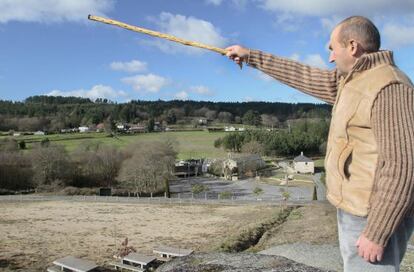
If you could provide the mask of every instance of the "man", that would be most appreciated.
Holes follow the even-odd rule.
[[[376,27],[369,19],[359,16],[354,16],[346,19],[337,25],[331,34],[329,48],[331,52],[328,61],[336,63],[336,69],[331,71],[314,68],[300,63],[236,45],[227,48],[227,56],[239,64],[245,62],[250,66],[258,69],[284,83],[333,105],[332,116],[325,161],[327,192],[327,199],[337,207],[338,231],[341,254],[344,262],[344,271],[398,271],[414,226],[414,88],[409,78],[394,65],[392,51],[380,51],[380,35]]]

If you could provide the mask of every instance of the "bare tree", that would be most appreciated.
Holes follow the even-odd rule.
[[[112,147],[104,147],[97,151],[97,155],[100,159],[101,167],[102,180],[107,186],[111,187],[115,181],[121,167],[122,162],[124,158],[123,153],[116,148]]]
[[[261,116],[262,124],[263,125],[267,127],[275,127],[279,125],[279,121],[277,117],[273,115],[266,114],[262,114]]]
[[[264,148],[262,144],[258,142],[253,140],[242,145],[241,151],[242,153],[253,154],[263,155],[264,151]]]
[[[144,145],[140,144],[133,147],[128,148],[131,152],[131,157],[125,160],[122,164],[118,179],[124,187],[132,188],[138,192],[151,193],[163,191],[164,189],[166,179],[171,178],[173,171],[177,153],[172,142],[168,140],[161,142],[149,142]]]
[[[210,120],[214,120],[217,116],[217,112],[214,110],[208,110],[207,112],[206,110],[205,117]]]
[[[52,145],[45,147],[38,147],[33,150],[31,155],[32,157],[32,163],[34,174],[34,180],[37,185],[50,185],[55,182],[61,182],[65,183],[71,180],[72,170],[72,165],[69,160],[65,150],[63,146],[59,145]]]
[[[19,151],[2,151],[0,154],[0,189],[18,190],[32,188],[32,178],[33,174],[31,168],[31,163],[28,157],[23,153]]]
[[[219,121],[223,123],[231,123],[233,120],[233,114],[232,114],[229,112],[228,112],[223,111],[219,113],[217,118],[218,118]]]
[[[88,143],[81,144],[77,150],[72,154],[73,160],[77,164],[80,171],[79,175],[83,178],[79,178],[84,184],[75,184],[79,186],[106,186],[111,187],[115,182],[121,166],[124,156],[121,151],[114,147],[104,145],[98,142]]]

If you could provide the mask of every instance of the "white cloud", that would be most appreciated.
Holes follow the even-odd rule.
[[[258,78],[262,80],[267,82],[271,82],[275,80],[275,79],[268,75],[258,70],[257,69],[257,74],[256,72],[257,78]]]
[[[208,4],[209,4],[217,6],[222,5],[220,4],[224,1],[222,0],[208,0],[204,1]]]
[[[189,96],[187,92],[186,91],[183,91],[176,93],[174,96],[175,99],[182,100],[187,100]]]
[[[324,69],[328,69],[328,66],[321,56],[318,54],[308,54],[303,61],[305,63],[312,66]]]
[[[233,7],[237,9],[244,9],[246,6],[248,2],[248,0],[231,0],[229,1],[225,1],[228,3]],[[205,0],[205,3],[208,4],[216,6],[220,6],[220,5],[225,2],[222,0]]]
[[[232,0],[231,3],[231,5],[237,9],[242,10],[245,8],[248,2],[247,0]]]
[[[283,14],[279,14],[276,16],[275,27],[278,28],[282,28],[284,31],[289,32],[294,32],[300,29],[300,27],[302,23],[301,19],[294,15],[289,13],[281,13]]]
[[[300,55],[298,53],[294,53],[288,58],[296,61],[299,61],[300,59]]]
[[[88,14],[104,15],[108,11],[112,10],[115,2],[111,0],[44,0],[40,1],[36,0],[0,0],[0,23],[6,23],[10,21],[35,22],[49,23],[50,22],[73,21],[86,21]]]
[[[112,62],[110,65],[110,66],[112,70],[130,72],[130,73],[135,72],[142,72],[146,71],[147,67],[147,63],[139,61],[140,60],[133,60],[129,62]]]
[[[389,15],[413,13],[414,5],[414,1],[410,0],[400,0],[396,1],[382,0],[334,0],[312,0],[314,1],[304,0],[289,1],[283,0],[259,0],[259,5],[266,10],[276,12],[292,13],[297,15],[314,16],[328,16],[337,15],[348,16],[352,14],[370,15],[385,14]]]
[[[160,28],[160,31],[166,33],[173,35],[180,38],[207,44],[210,45],[220,47],[225,47],[227,40],[221,36],[220,31],[210,22],[192,17],[187,17],[179,14],[175,15],[165,12],[161,13],[157,22]],[[205,52],[205,50],[198,49],[188,46],[178,45],[172,42],[160,40],[152,40],[148,43],[156,46],[166,53],[176,53],[178,52],[195,53]]]
[[[243,102],[249,102],[258,101],[256,99],[250,96],[247,96],[243,98]]]
[[[107,98],[113,100],[119,100],[117,99],[121,98],[125,99],[128,98],[128,94],[126,92],[118,90],[114,90],[112,87],[104,85],[96,85],[89,89],[90,90],[81,89],[69,91],[53,90],[46,94],[46,95],[53,96],[70,96],[90,98],[93,101],[98,98]]]
[[[328,32],[331,32],[335,27],[341,20],[341,17],[337,16],[332,16],[328,18],[321,18],[321,24],[324,30]]]
[[[384,33],[390,41],[389,43],[395,46],[402,46],[412,44],[412,30],[414,27],[412,24],[414,17],[414,0],[398,0],[394,1],[384,0],[312,0],[314,1],[304,0],[287,1],[283,0],[257,0],[258,6],[266,10],[275,14],[277,27],[287,31],[295,31],[299,28],[305,28],[306,17],[319,17],[322,28],[327,32],[332,30],[341,20],[352,15],[360,15],[369,17],[380,27],[384,26]],[[395,22],[399,22],[399,24],[403,25],[402,29],[397,27]],[[404,35],[408,35],[406,39],[404,41]]]
[[[152,74],[148,74],[146,75],[137,75],[135,76],[122,78],[121,81],[126,84],[131,85],[133,89],[139,92],[146,92],[155,93],[159,92],[160,89],[168,85],[169,84],[169,80],[163,77],[156,75]]]
[[[297,61],[301,61],[306,64],[323,69],[328,69],[329,67],[327,63],[325,61],[321,56],[320,54],[309,54],[307,55],[302,59],[299,53],[294,53],[288,58]]]
[[[213,93],[208,87],[200,85],[201,86],[193,86],[189,88],[189,90],[190,92],[206,96],[212,96],[213,94]]]
[[[385,25],[383,31],[384,41],[386,45],[386,47],[393,48],[393,49],[404,46],[413,45],[414,45],[414,26],[406,26],[395,24],[390,23]]]

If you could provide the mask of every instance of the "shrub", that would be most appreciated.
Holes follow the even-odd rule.
[[[24,149],[26,149],[26,144],[24,140],[21,140],[19,143],[19,148],[23,150]]]
[[[219,195],[220,199],[229,199],[231,198],[233,194],[232,193],[228,191],[223,191],[225,192],[220,192]]]
[[[264,153],[264,149],[263,145],[258,142],[259,141],[251,141],[243,144],[241,150],[242,153],[254,154],[263,155]]]
[[[259,187],[255,187],[253,191],[253,193],[257,196],[258,196],[263,193],[263,189]]]
[[[216,148],[220,148],[222,145],[222,139],[221,138],[217,138],[214,142],[214,147]]]
[[[45,137],[47,138],[43,138],[40,143],[42,147],[48,147],[50,145],[50,141],[49,138]]]
[[[199,194],[208,190],[208,187],[204,185],[200,184],[196,184],[192,186],[192,193],[195,194]]]
[[[65,195],[79,195],[80,193],[80,188],[69,186],[70,187],[65,187],[61,192]]]

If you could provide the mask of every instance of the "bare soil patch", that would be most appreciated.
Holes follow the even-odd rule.
[[[72,255],[94,261],[99,265],[105,265],[113,260],[113,255],[124,238],[128,237],[130,245],[136,248],[140,253],[151,253],[154,246],[162,245],[187,248],[202,252],[212,251],[228,236],[242,226],[265,220],[278,212],[278,208],[264,205],[223,206],[215,205],[167,205],[145,204],[96,203],[59,201],[50,201],[46,202],[4,202],[0,203],[2,214],[0,218],[0,271],[42,271],[56,259],[68,255]]]

